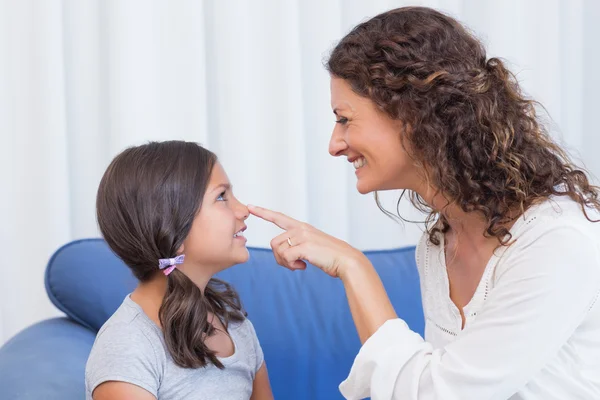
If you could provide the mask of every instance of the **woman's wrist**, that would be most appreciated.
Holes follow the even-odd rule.
[[[381,327],[386,321],[397,318],[397,316],[378,274],[373,265],[365,255],[361,253],[360,254],[349,258],[345,266],[340,272],[339,276],[343,283],[346,291],[350,308],[362,344]]]
[[[346,260],[342,266],[339,271],[339,277],[343,282],[350,279],[355,276],[373,267],[371,263],[367,257],[363,253],[356,249],[356,252]]]

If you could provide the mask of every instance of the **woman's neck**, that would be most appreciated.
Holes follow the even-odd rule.
[[[416,190],[420,197],[434,210],[444,216],[449,226],[451,231],[470,240],[477,240],[482,238],[487,227],[487,223],[481,214],[474,212],[465,212],[455,203],[454,203],[446,196],[441,192],[430,186],[423,186],[420,190]]]
[[[445,236],[445,243],[448,253],[459,257],[463,254],[472,254],[483,253],[482,257],[485,259],[490,251],[494,251],[500,243],[497,237],[485,235],[488,226],[488,222],[484,216],[478,212],[466,212],[461,209],[459,205],[450,201],[447,196],[431,187],[425,187],[417,192],[430,207],[441,214],[445,219],[448,224],[449,229]],[[505,225],[507,229],[511,228],[514,222]]]

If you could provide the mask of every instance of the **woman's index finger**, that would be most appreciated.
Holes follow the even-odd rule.
[[[248,205],[248,209],[250,213],[262,219],[272,223],[276,225],[280,228],[286,230],[291,229],[300,222],[284,214],[277,212],[264,208],[251,205]]]

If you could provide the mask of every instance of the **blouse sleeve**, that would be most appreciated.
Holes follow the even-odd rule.
[[[600,292],[600,258],[597,240],[580,226],[560,224],[558,219],[537,224],[527,235],[522,235],[514,245],[518,247],[506,252],[496,271],[496,286],[490,293],[483,308],[475,320],[463,330],[456,340],[443,348],[435,349],[399,319],[387,321],[375,334],[366,341],[356,358],[348,377],[340,386],[340,390],[347,399],[359,399],[370,396],[373,400],[494,399],[510,398],[554,357],[590,311]]]

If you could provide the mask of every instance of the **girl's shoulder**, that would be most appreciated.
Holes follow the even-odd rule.
[[[131,299],[128,294],[119,307],[100,329],[97,335],[96,341],[105,336],[121,336],[126,333],[136,336],[142,335],[149,337],[149,340],[160,338],[160,328],[145,314],[140,306]]]
[[[256,336],[256,332],[253,323],[247,318],[242,319],[244,320],[238,321],[230,321],[227,330],[232,334],[253,340]]]
[[[264,354],[258,337],[253,324],[248,318],[245,318],[241,321],[230,322],[228,329],[237,347],[237,356],[245,358],[253,374],[256,373],[264,361]]]
[[[163,347],[162,342],[162,336],[160,330],[145,314],[140,307],[127,296],[123,302],[119,307],[100,329],[96,337],[90,358],[96,353],[109,354],[113,357],[117,358],[130,357],[137,353],[152,354],[156,362],[158,362],[159,349]]]
[[[166,361],[159,328],[151,325],[152,323],[139,307],[131,299],[127,298],[100,329],[97,335],[86,365],[86,386],[91,393],[100,383],[113,380],[133,383],[144,388],[152,393],[156,393]]]

